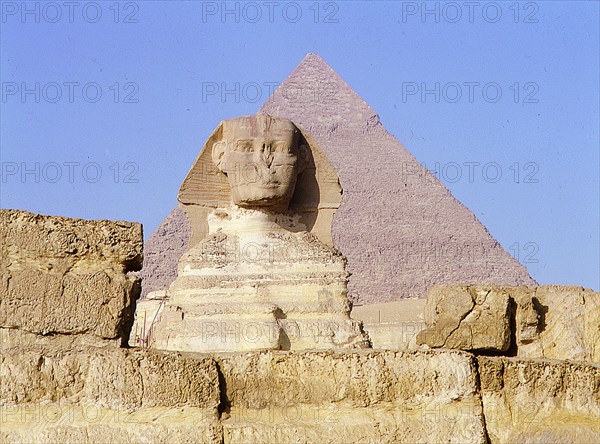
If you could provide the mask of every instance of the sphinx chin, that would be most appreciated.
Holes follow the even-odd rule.
[[[263,199],[250,202],[244,202],[236,203],[236,206],[248,210],[254,210],[258,211],[271,213],[275,214],[280,213],[287,213],[288,209],[288,203],[284,200]]]
[[[238,206],[247,208],[256,207],[275,207],[288,206],[290,199],[292,193],[288,190],[278,190],[273,187],[249,187],[243,194],[239,193],[237,197],[234,201]]]

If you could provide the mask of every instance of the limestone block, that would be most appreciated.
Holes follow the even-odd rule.
[[[9,210],[0,210],[0,329],[15,329],[40,335],[88,335],[92,337],[86,343],[92,343],[95,339],[126,339],[133,317],[134,303],[140,292],[139,279],[125,273],[141,268],[143,238],[141,224],[127,222],[95,221],[36,215],[25,211]],[[3,346],[10,346],[10,341],[20,336],[15,334],[2,334]]]
[[[58,349],[34,347],[0,351],[0,374],[2,381],[0,388],[0,404],[7,405],[47,402],[78,403],[93,403],[98,406],[129,411],[134,411],[142,407],[179,407],[184,406],[208,408],[216,411],[219,401],[218,377],[214,360],[206,356],[193,359],[172,353],[112,348],[84,348],[67,351]]]
[[[197,443],[220,444],[224,442],[221,425],[215,420],[206,418],[204,411],[195,408],[169,409],[164,408],[129,413],[99,408],[95,405],[71,406],[67,407],[55,404],[27,405],[16,407],[0,407],[0,414],[4,415],[5,421],[4,426],[0,431],[0,444],[63,443],[92,444],[101,443],[135,444],[140,443],[166,444],[179,443],[193,444]]]
[[[526,360],[518,358],[478,357],[483,405],[488,436],[491,443],[581,443],[596,442],[600,432],[600,367],[590,364],[541,360]]]
[[[507,291],[503,287],[459,285],[437,286],[430,290],[424,312],[425,322],[428,328],[420,332],[417,337],[417,344],[423,344],[435,348],[449,348],[470,350],[507,351],[511,344],[511,331],[510,327],[511,313],[511,300]]]
[[[122,265],[126,271],[140,270],[142,264],[143,238],[141,224],[121,221],[97,220],[93,221],[55,216],[45,216],[19,210],[0,210],[0,236],[3,254],[9,255],[11,259],[60,258],[72,258],[113,262]]]
[[[363,330],[361,323],[352,319],[346,314],[320,314],[316,311],[316,314],[298,315],[289,315],[284,319],[279,320],[283,332],[280,350],[319,350],[337,348],[367,348],[369,343],[368,336]]]
[[[172,306],[167,306],[163,312],[159,323],[151,339],[154,348],[166,350],[200,351],[204,352],[225,351],[243,351],[280,349],[282,341],[282,329],[277,319],[276,315],[278,308],[271,304],[265,304],[248,303],[226,306],[208,306],[206,312],[198,313],[202,306],[196,306],[194,311],[182,311],[180,307]],[[221,308],[227,308],[229,312],[222,312]],[[209,309],[214,308],[215,312]]]
[[[198,305],[184,312],[177,307],[169,306],[161,313],[161,322],[152,335],[152,346],[163,350],[181,350],[209,352],[228,351],[283,350],[329,349],[342,346],[357,344],[364,341],[360,323],[347,317],[347,315],[333,314],[326,316],[315,314],[283,315],[282,309],[272,304],[238,303],[227,305]],[[202,308],[205,312],[199,313]]]
[[[541,305],[535,295],[536,287],[512,287],[507,289],[515,303],[515,336],[516,344],[518,348],[537,340],[543,327],[541,320],[543,314]]]
[[[512,345],[511,353],[520,357],[536,359],[555,359],[600,362],[600,293],[582,287],[551,285],[535,287],[504,287],[480,285],[451,285],[431,288],[425,310],[425,321],[429,327],[418,334],[417,342],[432,347],[456,348],[466,350],[490,350],[505,353]]]
[[[18,348],[39,347],[60,348],[64,350],[74,349],[78,349],[92,346],[97,347],[121,347],[123,344],[122,338],[108,339],[104,339],[94,335],[84,334],[41,335],[23,330],[11,328],[0,328],[0,350],[14,350]]]
[[[473,358],[465,353],[453,351],[443,352],[417,352],[413,353],[360,351],[348,352],[270,352],[224,354],[217,357],[226,390],[226,414],[222,417],[225,442],[483,442],[485,438],[481,404],[476,390],[477,378]]]
[[[55,334],[76,334],[91,333],[102,338],[113,338],[125,336],[125,321],[130,317],[134,298],[139,292],[139,282],[114,269],[98,269],[98,267],[85,267],[71,268],[71,271],[59,270],[42,271],[33,267],[6,270],[4,274],[7,283],[4,287],[0,301],[0,325],[5,328],[21,329],[42,335]]]
[[[527,308],[527,298],[522,296],[517,298],[518,314],[520,309],[536,312],[529,315],[530,324],[535,324],[534,320],[537,316],[538,320],[537,335],[525,336],[530,340],[523,340],[523,327],[518,332],[521,336],[517,353],[519,357],[528,358],[538,358],[600,362],[600,293],[580,287],[570,286],[546,285],[533,288],[529,290],[529,297],[531,301],[531,308]],[[520,321],[517,325],[523,325],[527,322]]]
[[[89,347],[67,351],[46,347],[31,347],[0,352],[0,442],[46,443],[63,442],[157,442],[161,443],[182,442],[222,442],[222,429],[218,422],[218,407],[220,400],[219,379],[215,361],[208,356],[186,357],[177,354],[152,351]]]

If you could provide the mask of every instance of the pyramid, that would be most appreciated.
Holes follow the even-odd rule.
[[[350,298],[357,304],[384,302],[411,297],[425,297],[428,288],[436,284],[464,282],[491,283],[506,285],[536,285],[527,270],[494,239],[473,213],[452,196],[451,192],[424,167],[414,157],[397,139],[385,130],[376,112],[365,102],[318,55],[310,53],[306,56],[261,108],[261,112],[291,120],[317,140],[339,176],[343,192],[342,204],[335,214],[332,230],[333,244],[348,258],[348,270],[352,273],[348,288]],[[144,293],[167,288],[176,276],[176,264],[189,239],[189,226],[181,209],[177,206],[146,243],[144,265],[142,272]]]

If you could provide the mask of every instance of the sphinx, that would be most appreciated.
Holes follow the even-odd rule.
[[[313,139],[290,121],[265,114],[258,114],[222,121],[207,141],[179,190],[178,199],[183,205],[193,231],[189,249],[180,259],[177,277],[168,290],[169,298],[152,332],[152,347],[169,350],[206,351],[296,350],[369,347],[369,341],[360,323],[350,317],[352,307],[347,295],[346,259],[331,244],[331,222],[342,197],[338,177]]]

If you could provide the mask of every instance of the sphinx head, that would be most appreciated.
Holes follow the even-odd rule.
[[[250,115],[224,121],[221,140],[214,143],[212,150],[212,158],[219,170],[226,174],[230,185],[233,204],[244,207],[264,207],[279,211],[287,209],[295,188],[297,177],[302,167],[301,163],[306,147],[300,144],[301,136],[297,127],[289,120],[276,118],[265,114]]]

